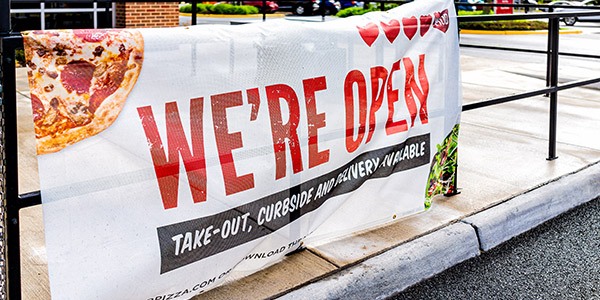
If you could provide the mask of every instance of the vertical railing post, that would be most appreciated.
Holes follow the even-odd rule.
[[[8,0],[0,0],[0,37],[9,35],[9,34],[11,30],[11,24],[10,5],[10,1]]]
[[[458,188],[458,169],[459,171],[458,164],[458,159],[456,159],[455,162],[455,172],[451,188],[443,195],[449,197],[460,194],[460,192]],[[460,44],[460,26],[457,26],[457,33],[459,42]],[[457,2],[454,2],[455,10],[457,13],[458,11],[458,6]]]
[[[4,140],[5,136],[4,129],[4,108],[5,94],[6,90],[4,85],[7,77],[4,64],[4,37],[10,36],[11,28],[10,0],[0,0],[0,299],[7,299],[8,287],[7,253],[6,228],[7,221],[6,206],[6,189],[5,172],[6,152]]]
[[[197,0],[191,0],[192,9],[191,10],[191,25],[197,25]]]
[[[17,134],[16,93],[15,49],[22,47],[22,38],[19,36],[1,37],[0,48],[1,52],[2,86],[2,98],[1,109],[3,143],[2,162],[3,179],[4,213],[3,228],[4,264],[6,271],[6,278],[5,283],[8,299],[13,300],[21,299],[20,241],[19,231],[18,182],[18,157]]]
[[[5,237],[6,229],[6,207],[5,176],[4,167],[6,159],[4,145],[4,112],[3,101],[4,94],[3,90],[4,76],[2,61],[3,37],[9,33],[4,31],[0,33],[0,299],[6,299],[7,285],[6,254],[6,242]],[[4,23],[4,11],[2,11],[1,17],[1,22]],[[1,6],[5,5],[3,0]],[[6,24],[1,24],[3,28]]]
[[[559,18],[555,17],[549,19],[549,28],[548,32],[550,45],[550,52],[549,75],[550,87],[555,88],[558,84],[558,62],[559,40]],[[547,160],[553,160],[558,158],[556,155],[556,151],[557,119],[558,91],[554,90],[550,94],[549,130],[549,151]]]
[[[547,55],[546,82],[546,87],[550,87],[550,74],[552,59],[552,51],[551,53],[552,45],[552,36],[550,27],[551,27],[550,21],[549,19],[548,25],[547,46]],[[549,7],[547,12],[551,13],[554,11],[554,7]],[[546,93],[546,97],[550,96]]]

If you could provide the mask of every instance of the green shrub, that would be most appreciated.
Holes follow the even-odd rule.
[[[459,16],[479,15],[483,15],[494,14],[494,12],[490,10],[487,14],[484,10],[467,11],[463,10],[459,10],[458,13]]]
[[[25,59],[24,50],[22,49],[16,49],[15,52],[15,58],[16,62],[17,62],[22,66],[26,65],[25,64]]]
[[[380,11],[380,5],[377,3],[370,3],[366,2],[363,8],[359,7],[352,7],[340,10],[336,15],[338,17],[343,18],[355,15],[361,15],[369,12],[376,11]],[[386,11],[394,8],[400,6],[399,4],[393,3],[386,3],[384,6],[384,11]]]
[[[514,20],[510,21],[486,21],[466,22],[462,22],[458,25],[461,29],[480,30],[542,30],[547,29],[547,23],[542,21],[518,20]],[[457,15],[462,16],[477,15],[494,14],[493,10],[487,13],[483,10],[469,11],[464,11],[459,11]]]
[[[179,12],[182,13],[190,13],[191,11],[191,4],[184,4],[179,6]]]
[[[339,11],[336,15],[338,17],[343,18],[355,15],[361,15],[372,11],[376,11],[380,10],[374,7],[366,9],[358,7],[351,7],[349,8],[343,9]]]
[[[541,21],[517,20],[513,20],[511,21],[495,21],[473,22],[462,22],[458,25],[461,29],[480,30],[514,30],[518,31],[523,30],[542,30],[547,29],[548,23]]]
[[[384,9],[385,11],[395,8],[399,6],[399,4],[394,3],[384,4]],[[380,6],[378,5],[377,5],[378,7]]]
[[[205,4],[201,3],[197,5],[197,14],[216,14],[237,15],[258,14],[260,10],[256,7],[244,5],[240,6],[222,3],[216,4]],[[192,9],[191,4],[185,4],[180,6],[179,11],[183,13],[191,13]]]
[[[458,25],[461,29],[484,30],[542,30],[547,29],[547,23],[542,21],[516,20],[512,21],[506,21],[462,22]],[[339,11],[336,15],[338,17],[343,18],[355,15],[361,15],[373,11],[379,11],[379,5],[370,5],[366,4],[365,8],[355,7],[347,8]],[[458,14],[462,16],[465,15],[474,15],[493,14],[493,10],[488,12],[482,10],[476,11],[459,11]],[[385,9],[390,9],[398,5],[392,4],[386,4]]]
[[[255,7],[251,6],[242,5],[242,6],[233,5],[224,3],[219,3],[221,4],[215,4],[212,8],[212,12],[215,14],[238,15],[257,14],[259,13],[259,9]]]
[[[212,13],[212,9],[213,5],[211,4],[207,4],[199,3],[201,4],[197,4],[197,12],[200,14],[208,14]],[[189,13],[191,13],[191,5],[190,3],[189,8],[190,9]]]

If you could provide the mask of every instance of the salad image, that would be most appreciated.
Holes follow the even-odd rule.
[[[459,124],[456,124],[446,138],[442,142],[441,144],[436,145],[437,151],[432,160],[430,171],[425,193],[425,208],[428,209],[431,205],[431,198],[436,195],[441,194],[445,194],[451,191],[455,188],[456,182],[457,154],[458,135],[459,129]]]

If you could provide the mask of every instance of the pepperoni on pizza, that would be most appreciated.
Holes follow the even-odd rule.
[[[27,62],[28,73],[38,154],[57,152],[67,146],[99,133],[111,125],[119,114],[129,93],[135,84],[142,67],[143,55],[143,39],[139,31],[118,29],[96,30],[83,30],[35,31],[24,33],[25,54]]]

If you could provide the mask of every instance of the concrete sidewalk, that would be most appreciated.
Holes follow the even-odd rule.
[[[437,197],[429,211],[402,219],[390,225],[322,245],[306,245],[307,249],[289,256],[282,262],[255,274],[205,293],[194,299],[261,299],[268,298],[299,299],[367,299],[384,298],[456,264],[473,257],[582,203],[592,200],[600,194],[600,89],[591,86],[560,92],[559,101],[557,160],[547,161],[548,98],[538,97],[466,112],[462,116],[459,147],[459,183],[462,193],[451,198]],[[461,60],[464,103],[540,88],[546,84],[536,77],[545,75],[545,65],[504,62],[463,56]],[[22,224],[23,299],[50,299],[47,274],[41,206],[26,209],[21,212]],[[37,168],[31,122],[31,112],[24,69],[18,71],[20,151],[20,192],[38,190]],[[560,70],[561,77],[579,79],[600,76],[599,68],[585,68],[565,67]]]

